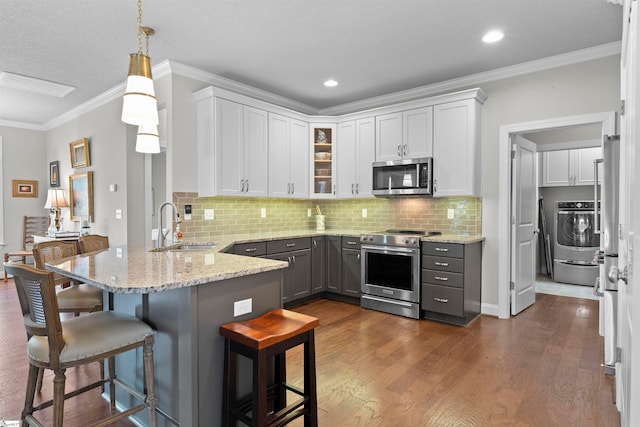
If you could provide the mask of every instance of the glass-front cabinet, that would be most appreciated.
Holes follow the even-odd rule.
[[[311,124],[310,128],[311,132],[312,146],[312,161],[313,165],[312,170],[313,178],[312,189],[313,197],[333,197],[335,193],[335,183],[334,179],[335,163],[335,158],[336,128],[335,124]]]

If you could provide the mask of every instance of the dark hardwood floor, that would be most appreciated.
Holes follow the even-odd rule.
[[[539,294],[535,305],[508,321],[483,316],[467,327],[452,326],[429,321],[418,321],[368,310],[353,305],[321,299],[292,309],[320,318],[320,326],[316,331],[316,348],[319,418],[319,426],[556,426],[607,427],[621,425],[613,402],[613,381],[604,375],[601,368],[602,339],[598,334],[598,301]],[[23,403],[27,371],[26,340],[13,282],[0,285],[0,419],[17,420]],[[69,400],[65,408],[65,427],[85,426],[105,415],[109,407],[96,392]],[[69,370],[67,374],[69,387],[87,382],[99,375],[96,363],[85,368]],[[288,351],[288,372],[292,382],[301,386],[302,348]],[[50,374],[46,379],[41,398],[51,397]],[[219,422],[212,420],[207,426],[217,426]],[[302,419],[290,425],[303,426]],[[132,426],[127,421],[115,426]]]

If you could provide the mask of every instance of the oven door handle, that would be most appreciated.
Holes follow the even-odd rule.
[[[419,252],[419,248],[403,247],[398,247],[370,245],[362,245],[361,248],[362,252],[369,252],[385,254],[402,254],[411,255],[415,254]]]

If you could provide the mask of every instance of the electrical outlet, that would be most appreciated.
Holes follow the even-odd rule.
[[[450,219],[454,219],[454,209],[448,209],[447,212],[447,218]]]
[[[212,209],[204,209],[204,219],[207,220],[214,220],[214,210]]]
[[[307,210],[307,217],[311,217],[311,210],[309,207]]]
[[[363,208],[362,211],[362,218],[367,218],[368,216],[368,212],[366,208]]]
[[[234,317],[237,317],[243,315],[248,314],[252,312],[252,300],[251,298],[243,300],[237,301],[234,302]]]
[[[120,209],[116,209],[115,215],[116,219],[122,219],[122,210]]]
[[[265,218],[267,217],[267,213],[266,208],[261,208],[261,218]]]

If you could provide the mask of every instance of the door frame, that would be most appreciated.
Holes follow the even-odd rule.
[[[502,319],[510,319],[510,285],[512,252],[511,241],[511,207],[512,203],[511,186],[512,180],[511,175],[512,171],[511,156],[511,137],[516,134],[547,130],[558,128],[581,125],[602,124],[602,136],[615,133],[615,111],[572,116],[500,126],[499,133],[499,194],[498,241],[498,317]]]

